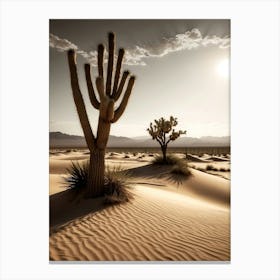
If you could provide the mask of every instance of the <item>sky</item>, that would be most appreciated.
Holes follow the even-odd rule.
[[[129,70],[131,74],[137,77],[127,107],[121,118],[111,126],[111,135],[133,137],[148,135],[147,129],[152,121],[161,117],[168,118],[172,115],[178,119],[177,129],[187,130],[187,136],[191,137],[214,136],[229,136],[230,132],[230,20],[219,20],[50,20],[49,55],[50,125],[50,131],[60,131],[64,133],[75,135],[83,135],[72,95],[67,57],[67,50],[71,48],[75,49],[77,54],[77,63],[80,86],[94,134],[96,133],[99,112],[91,106],[88,95],[83,67],[85,63],[91,63],[94,81],[96,77],[97,45],[103,43],[107,49],[107,33],[113,31],[116,36],[116,49],[125,48],[125,55],[122,70]]]

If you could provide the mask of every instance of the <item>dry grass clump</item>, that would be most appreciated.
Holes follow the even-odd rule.
[[[230,168],[220,168],[219,171],[222,172],[230,172]]]
[[[166,160],[165,162],[162,155],[158,155],[152,160],[152,164],[159,165],[168,165],[172,166],[172,168],[170,172],[173,174],[187,176],[191,174],[186,161],[174,155],[168,155],[166,156]]]
[[[128,202],[132,197],[131,193],[128,189],[128,184],[130,177],[129,173],[126,171],[121,169],[121,167],[110,167],[112,168],[107,167],[105,173],[105,192],[104,190],[105,198],[104,203],[108,204],[112,204]]]
[[[159,155],[155,156],[153,160],[152,159],[152,164],[159,165],[173,165],[180,164],[182,160],[182,159],[179,158],[173,155],[169,155],[171,154],[167,155],[166,156],[166,162],[164,159],[162,155]]]
[[[189,176],[191,173],[186,162],[182,162],[184,161],[182,159],[181,161],[173,166],[171,170],[171,173],[178,175]]]
[[[89,161],[86,161],[80,164],[79,162],[71,162],[71,164],[70,168],[67,168],[67,171],[70,175],[68,177],[64,178],[66,184],[69,189],[73,189],[80,190],[85,188],[86,186],[88,174],[89,165]]]
[[[132,194],[128,189],[128,182],[130,177],[128,172],[123,170],[119,167],[110,167],[112,168],[107,167],[105,171],[104,200],[104,204],[113,204],[127,202],[132,198]],[[65,182],[69,189],[74,189],[78,191],[84,191],[87,183],[89,165],[89,161],[86,161],[82,163],[76,162],[72,162],[71,167],[67,169],[69,176],[65,178]]]
[[[218,168],[216,168],[212,165],[207,165],[206,168],[207,171],[218,171]]]

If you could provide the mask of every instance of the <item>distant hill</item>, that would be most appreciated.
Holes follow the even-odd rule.
[[[230,145],[230,136],[218,137],[207,136],[199,138],[186,137],[182,137],[178,138],[175,142],[170,142],[170,147],[205,147],[226,146]],[[86,143],[84,137],[81,136],[71,135],[59,132],[49,132],[49,144],[51,148],[73,147],[79,148],[86,147]],[[152,140],[149,136],[143,136],[132,138],[117,136],[109,135],[108,147],[158,147],[159,145],[156,141]]]

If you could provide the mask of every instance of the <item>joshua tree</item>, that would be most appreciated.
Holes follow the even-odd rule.
[[[160,144],[163,156],[163,162],[166,162],[166,157],[167,145],[168,145],[170,141],[175,141],[182,134],[186,134],[186,131],[178,130],[180,131],[175,131],[174,127],[178,124],[177,119],[172,116],[171,115],[169,120],[165,120],[164,118],[160,118],[159,120],[154,120],[154,126],[151,122],[150,124],[150,128],[146,129],[152,137],[152,139],[157,141]]]
[[[115,35],[109,32],[109,47],[108,62],[106,80],[106,84],[104,84],[103,61],[104,63],[104,47],[102,44],[98,45],[98,76],[96,79],[96,86],[99,98],[97,98],[91,79],[91,69],[90,64],[85,64],[84,67],[89,96],[92,106],[99,111],[99,118],[96,138],[91,129],[83,99],[79,86],[76,63],[76,54],[74,49],[68,50],[68,60],[71,78],[71,84],[74,100],[87,145],[90,151],[90,159],[86,190],[88,197],[96,197],[102,195],[104,191],[105,153],[105,149],[108,141],[110,131],[111,123],[115,123],[122,115],[127,105],[135,80],[134,76],[130,77],[120,105],[115,109],[115,105],[122,93],[127,79],[129,75],[128,71],[123,72],[121,80],[120,78],[122,62],[124,55],[124,49],[119,50],[113,83],[112,80],[114,61]]]

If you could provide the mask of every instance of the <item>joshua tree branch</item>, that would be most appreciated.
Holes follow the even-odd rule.
[[[79,86],[77,71],[76,62],[76,54],[74,50],[69,50],[68,53],[68,60],[70,72],[71,80],[71,84],[73,96],[76,107],[80,121],[85,137],[85,139],[90,150],[93,151],[94,149],[95,138],[92,132],[90,124],[88,118],[85,106],[81,92]]]
[[[86,79],[87,85],[90,101],[94,108],[99,109],[100,105],[96,97],[92,83],[91,76],[90,66],[89,64],[85,64],[84,68],[85,70]]]
[[[159,142],[162,147],[164,144],[164,143],[160,137],[156,137],[155,139]]]
[[[122,115],[125,109],[132,90],[134,84],[135,78],[133,75],[129,80],[128,85],[122,100],[121,103],[118,108],[115,112],[114,117],[111,122],[113,123],[117,121]]]

